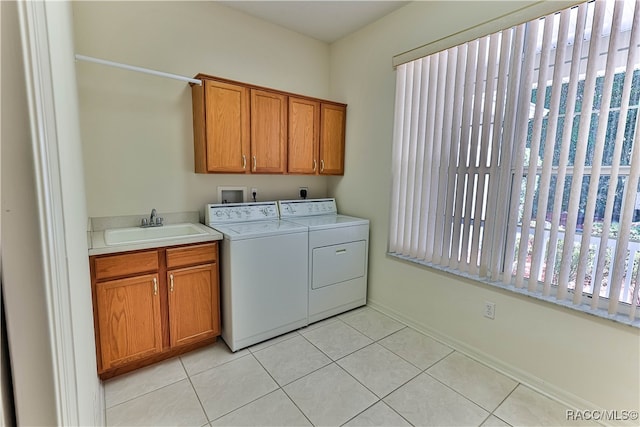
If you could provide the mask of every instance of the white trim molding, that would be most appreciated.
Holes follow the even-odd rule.
[[[51,424],[64,425],[79,425],[77,398],[77,384],[72,327],[69,281],[62,200],[62,187],[60,173],[58,135],[54,102],[53,71],[51,65],[46,2],[42,1],[19,2],[19,11],[25,73],[35,171],[36,192],[39,214],[39,227],[42,237],[41,250],[44,262],[44,285],[51,349],[57,419]]]

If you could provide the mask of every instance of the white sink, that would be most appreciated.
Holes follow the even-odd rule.
[[[159,240],[176,239],[209,234],[202,226],[190,223],[181,223],[179,224],[171,224],[158,227],[150,227],[146,228],[138,227],[110,229],[105,230],[104,235],[105,244],[109,246],[140,243]]]

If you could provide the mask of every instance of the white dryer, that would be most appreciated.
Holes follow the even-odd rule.
[[[309,291],[309,306],[308,321],[312,323],[366,304],[369,236],[369,220],[338,214],[335,199],[290,200],[279,202],[281,219],[294,222],[308,227],[309,233],[308,251],[309,265],[308,275]]]
[[[227,345],[234,351],[307,325],[308,294],[307,285],[308,264],[307,260],[308,234],[307,227],[279,219],[277,202],[268,202],[225,204],[210,204],[206,206],[206,224],[223,234],[221,249],[221,302],[222,336]]]

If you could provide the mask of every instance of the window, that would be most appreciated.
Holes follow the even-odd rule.
[[[403,64],[397,67],[396,102],[393,150],[393,178],[389,252],[396,256],[507,287],[517,291],[638,326],[640,278],[640,190],[640,134],[637,130],[640,99],[640,10],[635,1],[596,0]]]

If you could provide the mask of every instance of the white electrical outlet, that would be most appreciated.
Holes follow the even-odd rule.
[[[485,302],[484,313],[484,317],[491,319],[495,319],[495,303],[491,302]]]

